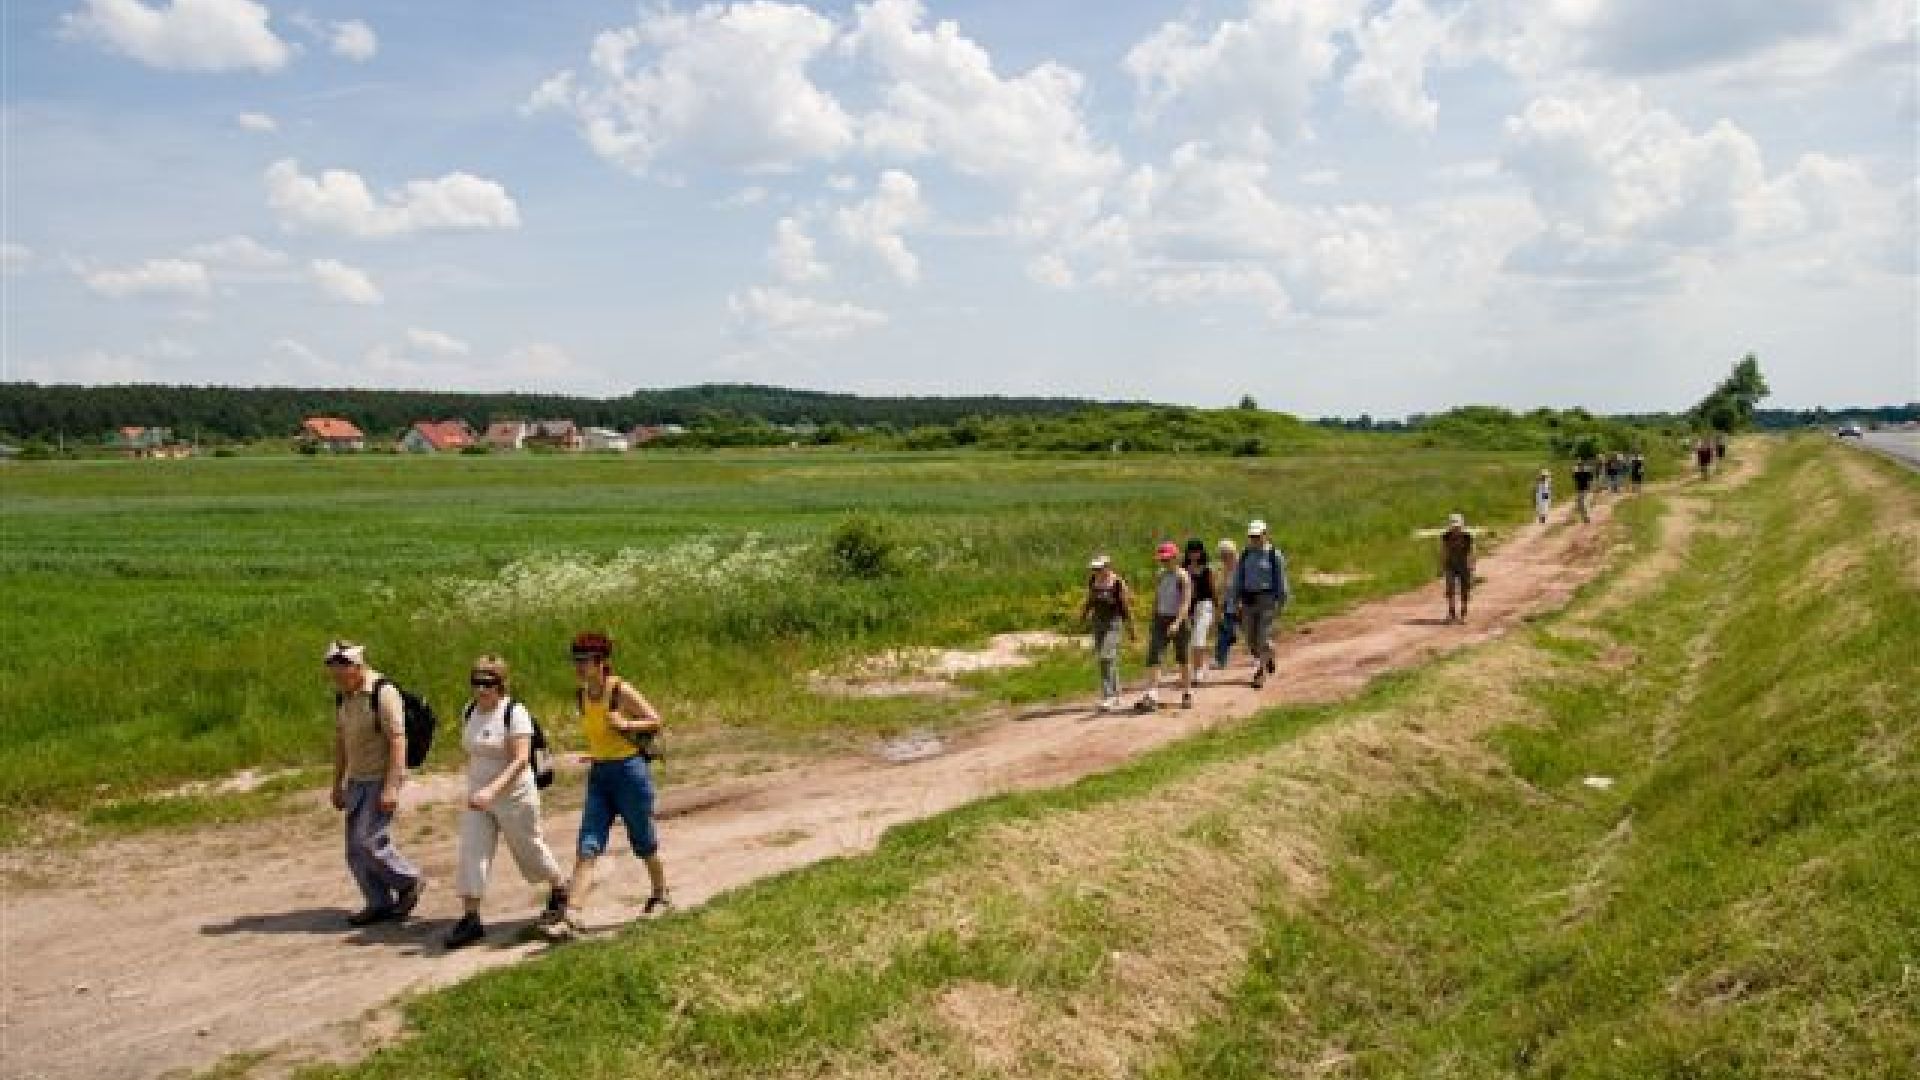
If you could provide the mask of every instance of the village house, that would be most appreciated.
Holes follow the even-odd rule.
[[[484,441],[490,449],[498,451],[518,451],[524,449],[529,432],[529,426],[525,421],[515,420],[497,420],[490,423],[484,435]]]
[[[584,445],[583,435],[573,420],[537,420],[529,424],[524,441],[524,446],[569,451],[579,451]]]
[[[620,432],[605,428],[591,427],[584,430],[582,436],[584,449],[590,451],[617,452],[627,452],[630,448],[629,438]]]
[[[409,453],[440,453],[457,452],[475,444],[477,440],[470,426],[463,420],[416,421],[403,435],[397,445],[399,451]]]
[[[345,419],[329,417],[311,417],[303,421],[300,442],[330,452],[359,452],[365,449],[364,434],[357,426]]]
[[[191,455],[192,450],[190,446],[176,442],[169,427],[153,427],[125,426],[118,429],[113,444],[124,456],[137,459],[154,458],[183,458]]]
[[[628,437],[630,447],[635,448],[644,446],[661,438],[686,434],[686,428],[676,424],[642,425],[633,428]]]

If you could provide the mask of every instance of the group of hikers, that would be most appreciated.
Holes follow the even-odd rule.
[[[1132,709],[1150,713],[1160,709],[1159,691],[1171,665],[1179,669],[1180,708],[1194,706],[1193,690],[1212,674],[1230,671],[1233,646],[1242,640],[1253,661],[1249,686],[1259,690],[1276,670],[1273,636],[1279,619],[1292,599],[1286,560],[1263,519],[1250,522],[1244,551],[1231,539],[1220,539],[1211,554],[1204,540],[1192,537],[1183,545],[1161,542],[1154,552],[1157,565],[1148,635],[1145,684]],[[1102,685],[1097,710],[1111,713],[1124,707],[1120,675],[1121,639],[1135,639],[1133,593],[1106,553],[1092,558],[1079,620],[1090,627]],[[1474,537],[1463,516],[1455,513],[1440,536],[1441,560],[1450,624],[1466,620],[1476,568]]]
[[[502,839],[525,880],[549,888],[535,931],[552,940],[568,940],[584,931],[581,914],[616,819],[624,824],[631,848],[644,863],[652,887],[643,915],[672,909],[653,819],[655,792],[651,769],[663,720],[641,691],[612,671],[613,641],[602,632],[576,635],[569,650],[576,679],[576,711],[589,762],[573,870],[565,875],[543,834],[540,793],[554,778],[544,734],[524,703],[512,697],[508,663],[497,655],[480,656],[469,668],[470,697],[461,711],[467,794],[458,829],[456,887],[464,912],[443,940],[449,949],[473,944],[487,935],[480,913],[494,855]],[[1195,686],[1229,668],[1234,645],[1242,640],[1253,661],[1250,685],[1258,690],[1276,670],[1273,638],[1278,620],[1293,598],[1285,561],[1265,520],[1248,524],[1245,549],[1224,538],[1211,550],[1200,538],[1158,544],[1143,689],[1133,708],[1155,712],[1168,667],[1178,666],[1181,708],[1193,708]],[[392,824],[408,767],[423,761],[433,725],[410,737],[411,718],[420,703],[367,664],[364,645],[335,640],[323,658],[336,690],[333,806],[345,814],[346,862],[366,904],[346,920],[355,928],[407,919],[418,903],[426,880],[393,843]],[[1079,617],[1090,627],[1100,671],[1100,712],[1121,710],[1120,643],[1135,638],[1133,594],[1109,555],[1094,556]],[[1473,532],[1457,512],[1438,536],[1449,624],[1466,621],[1477,567]],[[1578,520],[1587,523],[1597,483],[1613,494],[1643,489],[1647,466],[1641,453],[1582,457],[1572,471]],[[1552,473],[1542,469],[1533,490],[1537,521],[1546,523],[1552,506]],[[1694,451],[1704,478],[1726,454],[1726,445],[1701,439]]]
[[[534,930],[553,941],[571,939],[585,930],[581,914],[616,819],[623,823],[633,852],[644,862],[652,887],[643,915],[672,909],[653,819],[654,787],[650,769],[662,724],[660,714],[637,688],[613,674],[613,642],[603,633],[585,632],[572,641],[578,719],[590,762],[572,873],[565,876],[543,833],[540,790],[553,780],[543,732],[523,702],[512,697],[508,662],[495,655],[481,656],[469,668],[470,697],[462,711],[462,746],[467,758],[466,800],[458,828],[456,887],[464,912],[443,940],[448,949],[471,945],[487,935],[480,913],[494,855],[501,839],[527,882],[548,887],[547,901]],[[335,690],[334,808],[345,813],[346,861],[366,903],[346,920],[354,928],[404,920],[415,910],[426,883],[420,871],[393,843],[392,826],[408,767],[420,763],[431,738],[431,712],[424,732],[409,721],[420,703],[367,664],[364,645],[335,640],[323,658]]]

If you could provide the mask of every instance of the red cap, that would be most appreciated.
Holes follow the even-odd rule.
[[[1157,547],[1156,559],[1180,558],[1180,550],[1177,545],[1171,542],[1164,542]]]

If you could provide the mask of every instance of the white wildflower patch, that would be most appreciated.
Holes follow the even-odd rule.
[[[444,579],[439,586],[449,608],[463,616],[517,614],[588,607],[603,601],[664,599],[691,591],[724,598],[803,574],[806,545],[773,545],[756,532],[730,546],[716,538],[697,538],[662,548],[626,548],[605,560],[586,553],[554,553],[528,557],[505,566],[491,579]]]

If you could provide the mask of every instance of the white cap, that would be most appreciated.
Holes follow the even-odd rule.
[[[329,644],[323,662],[328,665],[347,665],[358,666],[364,663],[364,646],[343,640],[335,640]]]
[[[1231,538],[1223,538],[1218,543],[1215,550],[1220,553],[1236,553],[1238,550],[1237,546]]]
[[[1259,519],[1255,519],[1248,525],[1247,532],[1248,536],[1265,536],[1268,532],[1268,524],[1263,520]]]
[[[1089,564],[1089,568],[1097,570],[1105,568],[1109,566],[1111,561],[1109,556],[1102,554],[1094,557]]]
[[[1450,527],[1464,527],[1466,523],[1463,514],[1456,513],[1449,516],[1448,522]]]

